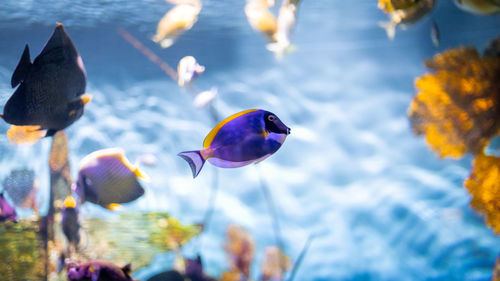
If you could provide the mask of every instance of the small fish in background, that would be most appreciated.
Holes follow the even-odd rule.
[[[23,208],[31,208],[37,213],[36,196],[36,192],[38,188],[38,183],[35,177],[35,174],[33,170],[22,168],[24,169],[16,169],[11,171],[9,175],[5,178],[3,182],[3,186],[4,190],[12,200],[15,206]]]
[[[255,30],[262,33],[271,42],[275,42],[274,36],[277,31],[278,27],[278,23],[275,17],[269,9],[269,4],[268,0],[247,0],[245,7],[245,13],[248,21],[251,27]]]
[[[94,260],[78,264],[73,262],[68,262],[67,267],[67,272],[68,280],[73,281],[134,281],[130,275],[131,269],[131,265],[129,264],[121,268],[109,262],[104,261],[100,260]]]
[[[299,0],[283,0],[282,5],[279,10],[277,22],[277,31],[273,36],[274,42],[267,45],[267,49],[275,53],[276,59],[281,60],[286,52],[290,52],[295,48],[291,43],[291,37],[295,26]]]
[[[96,204],[108,209],[113,210],[119,208],[121,203],[128,203],[135,200],[144,194],[144,190],[138,180],[140,178],[148,180],[147,175],[140,171],[138,167],[131,164],[124,154],[123,150],[119,148],[110,148],[96,151],[86,156],[81,162],[77,181],[74,189],[79,196],[82,204],[86,201]]]
[[[8,203],[3,194],[3,192],[0,192],[0,223],[8,220],[13,222],[17,222],[17,215],[14,208]]]
[[[86,75],[83,62],[71,40],[65,31],[62,24],[58,23],[52,35],[39,55],[31,63],[29,48],[27,44],[21,58],[12,76],[11,83],[12,88],[19,86],[4,107],[3,115],[0,115],[6,122],[13,125],[8,134],[10,141],[14,143],[24,143],[23,132],[28,142],[33,142],[35,138],[43,136],[51,136],[56,132],[69,126],[83,115],[84,107],[91,99],[90,95],[84,94],[86,85]],[[39,130],[47,130],[44,135],[40,134]]]
[[[187,151],[177,154],[189,163],[194,178],[198,175],[207,160],[215,166],[223,168],[232,168],[241,167],[253,163],[260,162],[274,153],[281,147],[290,131],[275,114],[264,110],[256,109],[251,109],[234,114],[227,118],[214,127],[204,140],[203,146],[203,150]]]
[[[394,39],[397,25],[400,25],[406,27],[417,22],[427,15],[431,13],[437,0],[378,0],[378,8],[389,15],[390,21],[388,22],[380,22],[379,26],[385,29],[389,39]]]
[[[500,1],[496,0],[452,0],[458,8],[466,12],[478,15],[490,15],[500,13]]]
[[[202,8],[202,2],[199,0],[181,0],[177,1],[166,1],[176,4],[173,8],[166,13],[162,19],[158,22],[156,34],[152,40],[157,43],[159,43],[162,48],[167,48],[174,44],[177,37],[186,31],[191,29],[196,22],[199,14]]]
[[[193,105],[197,108],[203,108],[209,106],[216,97],[217,97],[218,93],[218,88],[213,86],[210,90],[201,92],[196,95],[193,101]]]
[[[197,60],[192,56],[185,56],[179,61],[177,69],[178,77],[178,85],[182,87],[183,86],[188,86],[201,74],[205,71],[205,67],[198,64]]]
[[[62,214],[62,219],[61,223],[63,232],[69,244],[73,246],[76,251],[80,242],[80,225],[78,215],[78,211],[76,201],[72,196],[68,196],[64,201],[63,205]]]
[[[439,47],[440,43],[440,32],[437,24],[435,20],[432,21],[431,34],[431,39],[433,44],[436,48]]]

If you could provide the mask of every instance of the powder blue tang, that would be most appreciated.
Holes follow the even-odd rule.
[[[214,127],[204,140],[203,146],[203,150],[187,151],[177,154],[187,161],[191,168],[194,178],[198,175],[206,160],[217,167],[228,168],[235,168],[262,161],[277,151],[281,146],[290,132],[290,128],[283,124],[279,118],[274,114],[268,111],[257,109],[251,109],[234,114],[227,118]]]

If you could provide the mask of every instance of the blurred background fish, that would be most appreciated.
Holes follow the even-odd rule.
[[[75,191],[79,196],[82,203],[86,201],[93,203],[112,210],[118,208],[120,203],[128,203],[135,200],[144,194],[144,190],[137,178],[147,179],[147,177],[136,165],[132,165],[125,156],[123,150],[119,148],[111,148],[102,150],[96,151],[88,155],[81,161]]]
[[[387,13],[390,19],[388,22],[380,22],[379,25],[386,30],[387,35],[389,39],[394,39],[397,25],[400,25],[404,27],[414,24],[430,13],[434,8],[436,1],[434,0],[378,0],[378,8]]]
[[[31,208],[37,212],[36,197],[36,191],[38,187],[38,183],[35,177],[35,174],[33,170],[23,168],[21,169],[16,169],[11,171],[9,175],[5,178],[3,182],[3,186],[4,190],[12,200],[15,206],[23,208]]]
[[[17,222],[17,216],[14,208],[8,203],[3,194],[3,192],[0,192],[0,222],[3,222],[7,220],[15,222]]]
[[[192,56],[185,56],[179,61],[177,69],[178,77],[178,82],[179,86],[189,86],[198,76],[204,72],[205,67],[199,64],[196,59]]]
[[[202,8],[202,2],[199,0],[181,0],[177,1],[167,1],[177,4],[173,8],[166,13],[162,19],[158,22],[156,34],[153,38],[153,41],[160,44],[164,48],[170,47],[181,34],[190,29],[196,22],[199,14]]]
[[[209,106],[216,97],[217,97],[218,93],[218,88],[216,87],[212,87],[211,89],[207,91],[203,91],[197,94],[193,100],[193,105],[197,108],[203,108]]]
[[[291,38],[296,22],[299,0],[283,0],[278,14],[277,25],[277,29],[273,37],[274,42],[267,45],[267,47],[270,51],[274,52],[277,59],[280,60],[282,59],[285,52],[290,52],[294,48],[291,43]]]
[[[500,13],[500,1],[496,0],[453,0],[456,6],[462,10],[473,14],[482,15],[489,15],[493,14]]]
[[[189,163],[194,178],[199,174],[206,160],[218,167],[227,168],[235,168],[262,161],[277,151],[281,146],[290,132],[290,128],[284,125],[278,117],[272,113],[264,110],[252,109],[237,113],[228,117],[213,128],[204,141],[202,150],[186,151],[177,154]]]
[[[11,142],[19,143],[23,142],[22,134],[16,131],[25,131],[27,139],[32,142],[34,137],[40,137],[35,131],[46,130],[45,136],[51,136],[56,132],[69,126],[81,117],[85,106],[91,99],[90,95],[84,94],[86,85],[86,75],[83,62],[71,40],[59,22],[52,35],[39,55],[31,63],[29,48],[27,44],[21,58],[12,76],[11,83],[12,88],[20,85],[6,103],[2,117],[6,122],[18,126],[29,126],[27,127],[13,127],[10,132]],[[14,135],[18,137],[12,139]]]
[[[63,232],[67,240],[69,245],[71,245],[76,251],[80,242],[80,227],[78,211],[76,201],[72,196],[68,196],[64,201],[63,205],[62,214],[62,219],[61,223]]]
[[[277,20],[276,19],[269,9],[268,0],[247,0],[245,8],[245,13],[248,21],[251,27],[255,30],[262,33],[269,41],[274,42],[274,34],[276,33],[278,26]]]
[[[121,268],[109,262],[98,260],[88,261],[80,264],[71,262],[67,266],[68,273],[67,274],[68,280],[73,281],[86,281],[90,280],[95,281],[131,281],[135,280],[130,277],[131,269],[131,265],[129,264]]]
[[[440,45],[440,32],[437,24],[435,20],[432,21],[431,34],[431,40],[434,46],[437,47]]]

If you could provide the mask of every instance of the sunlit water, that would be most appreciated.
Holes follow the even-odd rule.
[[[122,147],[131,160],[144,153],[154,153],[159,161],[157,166],[143,168],[150,177],[145,196],[125,206],[122,212],[159,210],[167,211],[185,223],[200,223],[207,207],[215,169],[208,164],[194,181],[188,166],[176,153],[201,148],[203,139],[214,124],[207,112],[193,108],[192,97],[116,33],[117,28],[124,28],[173,67],[184,55],[194,55],[207,69],[194,86],[201,91],[218,86],[219,97],[215,104],[221,115],[226,116],[245,109],[260,108],[275,112],[292,131],[282,148],[274,155],[260,164],[237,169],[219,169],[219,190],[213,219],[203,235],[183,249],[186,255],[202,254],[208,273],[217,276],[228,266],[221,247],[227,226],[232,223],[244,226],[253,236],[257,245],[252,277],[258,278],[264,248],[275,243],[272,222],[260,185],[260,174],[268,184],[277,207],[286,253],[295,260],[309,234],[318,233],[298,273],[297,280],[489,280],[496,256],[500,253],[500,240],[468,206],[470,197],[461,185],[469,172],[471,159],[441,160],[429,150],[423,139],[412,134],[405,112],[415,92],[413,80],[425,72],[422,62],[442,50],[463,44],[484,48],[488,41],[500,33],[500,16],[480,17],[461,12],[449,1],[440,1],[433,15],[441,30],[442,47],[434,48],[429,37],[431,21],[427,18],[404,31],[398,29],[395,40],[391,42],[376,24],[387,19],[376,7],[376,1],[302,0],[293,41],[299,48],[279,64],[265,48],[265,39],[250,28],[243,11],[244,1],[205,1],[198,22],[169,49],[161,49],[151,41],[158,21],[171,6],[160,0],[138,1],[68,1],[4,0],[0,12],[0,100],[3,105],[13,91],[10,87],[10,78],[26,42],[30,44],[33,58],[37,55],[58,21],[63,23],[83,58],[88,74],[87,91],[95,96],[83,117],[68,129],[73,175],[77,173],[78,162],[87,154],[101,148]],[[11,146],[3,136],[0,140],[0,178],[4,178],[12,168],[29,167],[35,170],[41,184],[40,202],[42,210],[47,197],[49,138],[33,146]],[[171,266],[172,255],[161,255],[147,268],[139,269],[134,276],[141,280]],[[82,210],[82,216],[106,215],[109,211],[87,203]],[[5,132],[9,126],[0,121],[0,131]]]

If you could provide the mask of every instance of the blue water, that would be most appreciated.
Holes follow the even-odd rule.
[[[460,160],[441,160],[427,147],[424,140],[413,135],[405,112],[415,92],[413,79],[426,72],[422,61],[447,48],[470,44],[482,50],[489,40],[500,34],[500,16],[480,17],[460,11],[449,1],[439,1],[433,16],[441,30],[441,47],[434,48],[429,37],[431,22],[429,17],[405,30],[398,29],[395,40],[390,41],[376,23],[387,20],[374,1],[302,0],[293,39],[298,49],[279,63],[265,47],[265,39],[250,28],[243,11],[244,1],[205,0],[198,22],[170,48],[162,49],[150,40],[156,29],[156,24],[171,5],[159,0],[96,1],[82,0],[60,1],[4,0],[0,9],[0,104],[4,104],[13,91],[10,87],[10,77],[25,44],[29,42],[34,58],[50,35],[56,22],[62,22],[81,54],[88,73],[87,91],[94,96],[83,117],[68,129],[72,171],[76,175],[78,163],[87,154],[101,148],[123,147],[131,160],[144,153],[154,153],[159,159],[158,166],[142,168],[151,178],[145,196],[125,207],[123,211],[166,210],[186,224],[201,221],[207,206],[215,169],[207,165],[194,181],[186,162],[174,155],[181,151],[201,148],[203,139],[214,125],[208,113],[192,107],[192,97],[116,33],[117,28],[124,28],[173,67],[184,55],[193,55],[207,69],[194,86],[202,91],[217,85],[220,93],[215,105],[223,117],[249,108],[262,108],[276,113],[292,131],[281,150],[257,166],[217,170],[220,184],[213,220],[202,237],[184,248],[185,255],[202,254],[208,273],[217,276],[228,266],[222,247],[226,227],[232,223],[244,226],[253,236],[257,245],[252,277],[257,278],[265,247],[274,244],[271,218],[260,188],[260,173],[269,185],[277,207],[286,252],[294,261],[310,233],[319,233],[294,280],[489,280],[495,260],[500,251],[500,240],[468,206],[470,196],[461,185],[470,171],[470,156]],[[13,146],[0,137],[0,178],[4,178],[12,168],[27,167],[36,170],[41,186],[39,202],[46,202],[48,182],[47,158],[51,140],[46,139],[33,146]],[[167,267],[168,256],[158,256],[150,267],[138,270],[134,276],[141,280]],[[81,216],[107,213],[99,207],[85,204]],[[0,122],[0,132],[7,131],[8,125]]]

